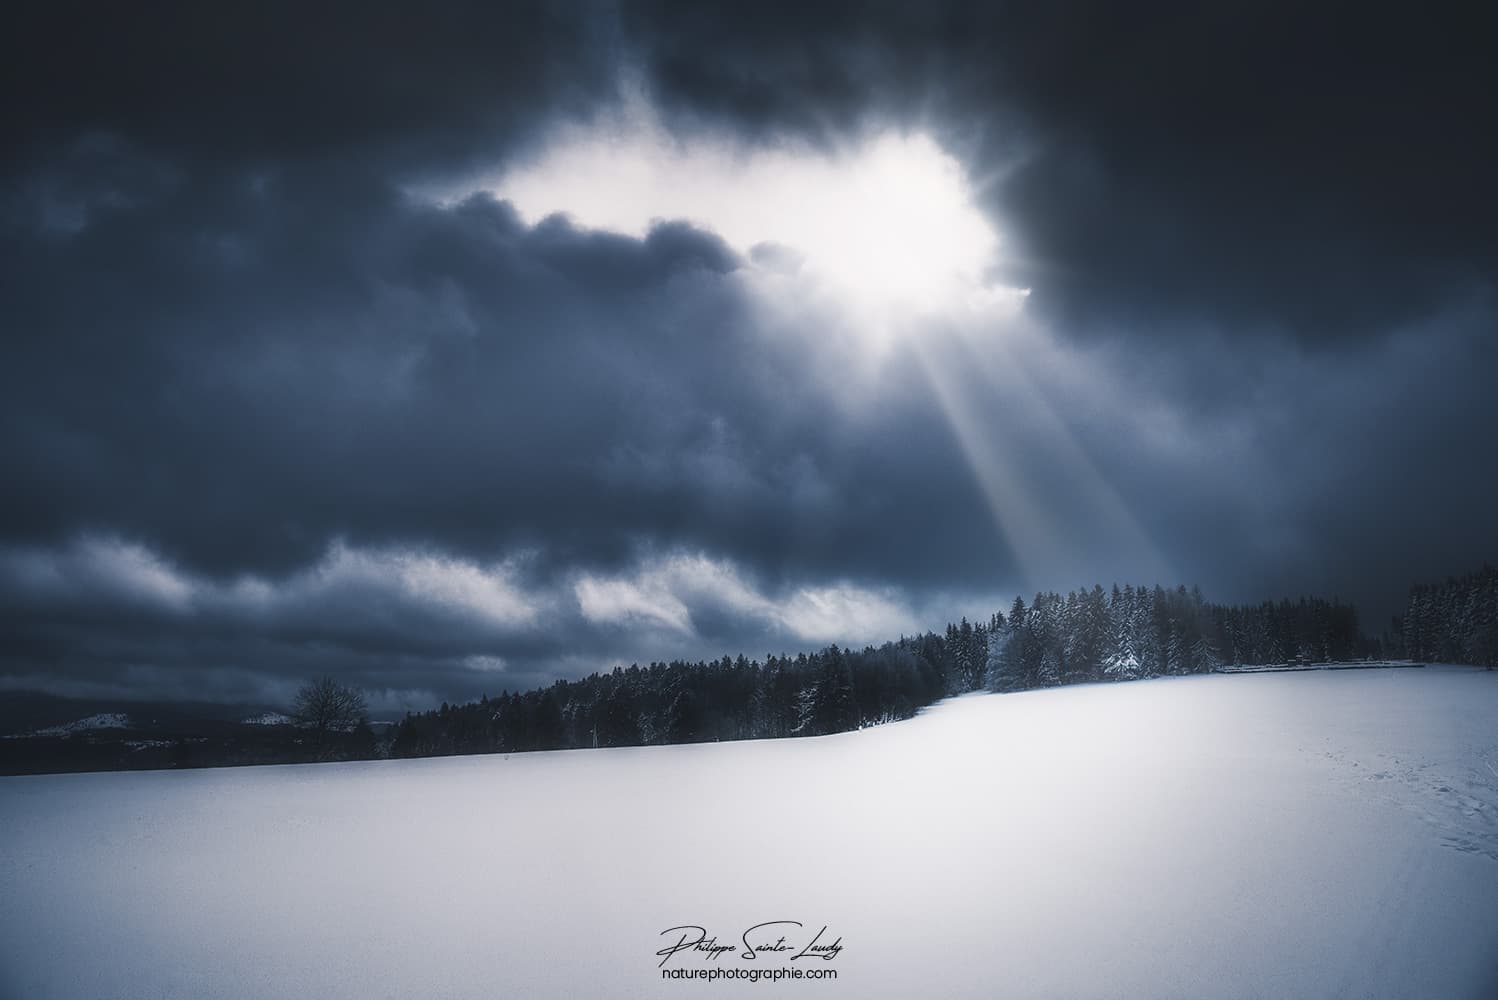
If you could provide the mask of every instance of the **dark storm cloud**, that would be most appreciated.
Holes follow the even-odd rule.
[[[237,5],[173,2],[130,7],[75,0],[24,2],[9,11],[3,48],[9,158],[29,163],[84,133],[124,134],[176,160],[199,164],[275,164],[290,159],[399,162],[409,167],[495,154],[523,137],[538,121],[559,113],[583,110],[614,87],[616,66],[608,10],[538,2],[448,3],[423,8],[391,2],[306,4],[276,1]]]
[[[342,669],[390,690],[475,693],[626,659],[807,643],[818,636],[754,602],[796,597],[796,581],[854,576],[940,580],[985,569],[970,554],[961,566],[928,551],[930,539],[885,530],[886,519],[915,504],[959,526],[982,512],[940,428],[906,390],[890,397],[904,446],[927,440],[911,458],[876,434],[882,423],[850,423],[808,367],[804,336],[766,340],[740,273],[745,263],[712,234],[667,221],[640,239],[578,229],[560,216],[527,227],[508,205],[481,194],[447,208],[405,195],[366,174],[302,165],[239,171],[173,171],[134,143],[84,141],[55,164],[78,210],[61,217],[15,210],[8,233],[13,257],[0,461],[18,473],[0,505],[11,572],[2,574],[10,674],[58,689],[112,691],[124,675],[158,690],[192,694],[204,672],[279,689],[313,668]],[[632,579],[639,560],[681,548],[740,565],[757,597],[748,604],[680,573],[652,583],[621,611],[582,615],[572,588],[580,573]],[[460,594],[464,572],[529,552],[504,582],[533,613],[496,614]],[[630,603],[673,602],[669,586],[693,591],[691,619],[631,618]],[[405,552],[463,562],[457,571],[430,571],[434,584],[400,586]],[[894,467],[917,478],[874,495],[859,483],[894,478]],[[340,545],[369,564],[350,580]]]
[[[586,514],[597,507],[590,468],[621,440],[696,434],[691,382],[668,367],[708,374],[742,334],[731,295],[710,279],[737,265],[717,238],[676,225],[663,225],[643,240],[575,230],[561,218],[524,228],[507,206],[480,197],[450,211],[412,203],[382,186],[287,174],[267,178],[184,182],[148,205],[102,209],[82,231],[64,236],[38,234],[13,275],[11,362],[4,377],[12,463],[32,473],[3,503],[6,529],[56,539],[81,526],[98,525],[163,542],[168,555],[209,571],[291,568],[317,556],[334,532],[373,542],[406,533],[479,547],[545,540],[585,546]],[[621,506],[653,517],[654,506],[624,495]]]
[[[1062,5],[550,5],[249,7],[28,5],[5,33],[6,187],[0,198],[4,342],[0,379],[1,684],[218,697],[282,696],[312,671],[356,677],[395,704],[514,688],[628,659],[803,648],[834,637],[826,619],[861,619],[859,636],[942,622],[967,598],[1169,571],[1234,601],[1308,588],[1387,603],[1409,579],[1460,570],[1492,553],[1498,471],[1480,458],[1493,423],[1494,140],[1485,124],[1486,33],[1442,13],[1394,19],[1373,11]],[[872,375],[813,302],[765,310],[761,281],[797,282],[798,251],[765,243],[740,253],[703,228],[666,220],[641,238],[585,230],[558,216],[530,225],[484,193],[444,206],[411,193],[489,172],[535,146],[558,121],[584,122],[617,99],[621,79],[640,79],[677,135],[758,144],[795,135],[829,145],[891,122],[927,128],[964,161],[1004,237],[1003,281],[1033,289],[1025,308],[1042,332],[1014,337],[995,382],[955,375],[959,408],[1003,450],[1005,475],[1067,531],[1065,565],[1020,566],[1036,526],[988,504],[925,367],[975,369],[949,339],[897,346]],[[1146,561],[1118,544],[1090,468],[1158,550]]]
[[[1128,340],[1115,341],[1108,369],[1123,412],[1139,420],[1108,427],[1096,420],[1081,422],[1106,478],[1128,485],[1154,536],[1167,541],[1178,576],[1211,582],[1211,590],[1238,601],[1257,594],[1323,593],[1358,602],[1374,632],[1404,603],[1406,581],[1443,579],[1456,566],[1483,563],[1498,547],[1498,533],[1489,514],[1498,498],[1498,470],[1486,458],[1498,417],[1498,397],[1491,388],[1498,373],[1498,304],[1490,295],[1458,300],[1428,318],[1399,327],[1365,348],[1309,351],[1288,338],[1250,340],[1211,335],[1168,354],[1137,350]]]
[[[479,195],[449,209],[411,198],[362,173],[311,167],[173,176],[128,144],[78,148],[58,165],[57,175],[110,176],[112,198],[80,190],[81,228],[58,231],[37,217],[11,231],[17,249],[5,389],[7,463],[27,473],[0,501],[0,521],[10,539],[60,544],[82,529],[143,540],[191,572],[284,574],[317,559],[335,536],[361,545],[416,541],[493,558],[521,546],[543,549],[544,567],[621,563],[641,542],[698,545],[775,569],[887,573],[892,560],[919,578],[983,571],[975,558],[929,553],[923,540],[878,526],[914,506],[961,525],[982,509],[964,482],[946,433],[927,410],[910,411],[912,386],[894,387],[887,413],[849,424],[805,364],[813,335],[766,340],[742,286],[729,280],[742,263],[717,237],[680,223],[661,223],[642,239],[577,229],[561,216],[525,227],[507,204]],[[118,178],[150,178],[120,193]],[[896,478],[874,494],[858,484]]]
[[[155,5],[144,11],[85,4],[25,4],[7,34],[8,147],[13,164],[31,164],[86,134],[124,135],[177,164],[258,166],[312,158],[385,175],[449,175],[512,152],[558,116],[585,118],[616,91],[620,71],[636,72],[682,127],[715,127],[752,141],[791,132],[831,140],[855,126],[890,120],[933,129],[981,177],[992,174],[987,196],[1006,238],[1008,281],[1033,288],[1032,308],[1058,317],[1066,331],[1122,327],[1181,337],[1182,321],[1283,329],[1303,339],[1377,335],[1493,278],[1498,217],[1489,179],[1498,171],[1498,142],[1484,125],[1496,79],[1487,50],[1494,18],[1472,5],[1438,5],[1418,13],[1363,5],[876,4],[853,3],[714,5],[672,3],[448,5],[419,12],[402,5]]]

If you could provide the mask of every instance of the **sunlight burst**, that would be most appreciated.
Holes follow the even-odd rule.
[[[841,164],[813,164],[787,173],[777,229],[785,234],[784,241],[808,254],[808,265],[865,305],[923,311],[934,310],[980,283],[997,247],[997,238],[984,216],[973,206],[960,165],[924,136],[905,138],[890,135],[882,138]]]
[[[641,236],[660,219],[684,219],[713,231],[759,267],[813,279],[864,315],[919,315],[938,312],[982,294],[998,245],[998,235],[976,204],[963,166],[927,136],[886,133],[837,154],[781,147],[746,153],[711,145],[682,146],[649,127],[623,132],[580,131],[563,137],[538,158],[492,182],[496,195],[510,200],[532,224],[553,213],[566,213],[577,225]]]

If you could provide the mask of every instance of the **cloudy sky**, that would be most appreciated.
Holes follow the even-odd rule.
[[[1212,599],[1241,602],[1311,592],[1357,601],[1376,632],[1412,582],[1465,571],[1497,556],[1498,196],[1489,27],[1428,6],[1385,15],[1360,5],[907,4],[242,5],[25,3],[5,31],[0,384],[0,688],[111,696],[283,701],[307,675],[329,672],[367,687],[382,710],[531,686],[639,659],[789,651],[877,640],[1006,606],[1015,594],[1102,582],[1199,583]]]

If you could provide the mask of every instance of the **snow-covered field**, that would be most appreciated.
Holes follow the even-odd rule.
[[[809,740],[391,762],[0,779],[0,994],[11,998],[546,997],[715,995],[893,997],[1498,997],[1498,672],[1435,668],[1195,677],[957,699],[902,725]],[[843,947],[834,960],[669,955],[667,968],[836,968],[837,981],[663,981],[656,952],[681,937],[663,929],[699,924],[733,945],[748,926],[778,919],[804,922],[786,937],[799,946],[824,924]]]

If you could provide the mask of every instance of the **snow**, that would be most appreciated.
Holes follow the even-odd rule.
[[[657,966],[665,928],[703,924],[728,943],[759,921],[798,920],[842,938],[837,981],[754,984],[755,996],[942,997],[1494,997],[1498,981],[1498,672],[1434,667],[1196,677],[957,698],[904,723],[816,739],[393,762],[2,778],[0,799],[0,997],[528,997],[721,995],[749,984],[662,981]],[[671,957],[671,969],[708,967],[690,954]],[[719,967],[750,967],[730,952]]]
[[[265,712],[260,714],[243,719],[241,724],[248,725],[275,726],[292,724],[296,721],[290,716],[276,712]]]
[[[68,737],[96,730],[129,728],[130,722],[128,716],[122,713],[100,713],[69,723],[38,729],[30,733],[7,737],[6,738],[48,737]]]

